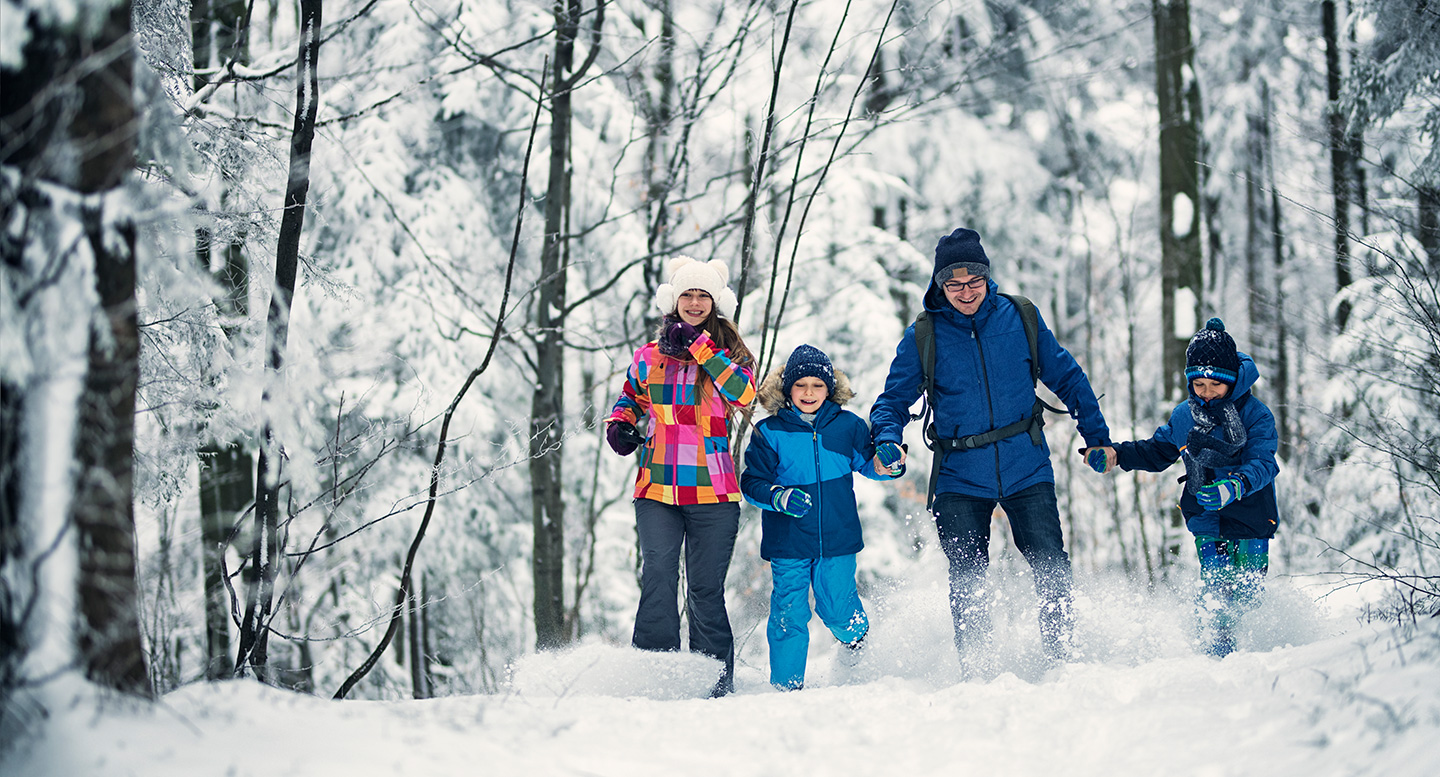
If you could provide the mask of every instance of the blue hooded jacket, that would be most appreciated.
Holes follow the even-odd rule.
[[[1239,352],[1240,366],[1237,381],[1230,394],[1248,435],[1239,466],[1227,472],[1206,471],[1206,484],[1228,476],[1241,478],[1245,484],[1241,499],[1221,509],[1218,514],[1218,536],[1225,539],[1258,539],[1274,537],[1278,521],[1278,509],[1273,483],[1278,471],[1276,459],[1278,436],[1273,415],[1266,405],[1249,392],[1259,376],[1253,359]],[[1189,401],[1178,405],[1172,412],[1169,421],[1157,429],[1150,439],[1115,444],[1118,466],[1125,470],[1163,471],[1187,454],[1185,447],[1194,422]],[[1196,519],[1207,525],[1206,512],[1188,489],[1183,489],[1179,506],[1194,532]],[[1211,432],[1218,437],[1222,432],[1218,427]]]
[[[1000,428],[1031,416],[1035,398],[1028,339],[1017,307],[999,294],[995,281],[987,279],[987,294],[973,317],[960,313],[932,280],[923,301],[934,323],[936,357],[934,381],[934,424],[938,438],[960,438]],[[1002,499],[1041,482],[1055,482],[1048,444],[1035,445],[1030,436],[1022,433],[972,450],[943,453],[935,493],[954,493],[972,497]],[[1109,432],[1094,392],[1082,368],[1059,343],[1041,316],[1038,322],[1038,353],[1041,381],[1059,397],[1076,419],[1087,446],[1109,445]],[[912,406],[921,395],[923,370],[912,323],[905,332],[891,364],[884,391],[871,408],[870,419],[874,442],[900,442]]]
[[[858,471],[872,480],[892,480],[891,476],[876,474],[872,465],[874,451],[866,421],[839,405],[853,396],[843,373],[836,371],[836,391],[817,409],[813,426],[790,404],[779,397],[780,368],[765,379],[759,393],[760,401],[774,413],[756,423],[744,455],[745,466],[740,487],[747,500],[762,509],[761,555],[763,559],[836,557],[858,553],[863,547],[862,533],[851,474]],[[773,486],[793,487],[807,492],[813,504],[804,516],[795,517],[772,510],[771,493]]]

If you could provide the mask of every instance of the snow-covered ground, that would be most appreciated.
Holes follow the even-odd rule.
[[[1404,626],[1360,623],[1353,610],[1294,580],[1272,580],[1266,606],[1251,615],[1238,653],[1219,661],[1196,653],[1190,643],[1185,596],[1080,580],[1078,639],[1083,653],[1073,664],[1040,666],[1024,576],[997,576],[996,668],[992,677],[961,682],[944,609],[943,583],[938,572],[891,591],[870,593],[873,624],[869,654],[854,670],[836,662],[834,642],[815,621],[806,690],[783,694],[768,687],[761,626],[743,634],[736,694],[720,700],[701,699],[716,673],[715,662],[686,654],[654,655],[592,642],[562,653],[530,656],[515,667],[508,691],[499,695],[388,702],[330,700],[280,691],[249,681],[190,685],[151,705],[102,697],[69,678],[53,682],[43,691],[54,707],[20,748],[9,750],[0,774],[30,777],[263,777],[541,775],[1039,775],[1339,776],[1432,777],[1440,773],[1440,617]]]

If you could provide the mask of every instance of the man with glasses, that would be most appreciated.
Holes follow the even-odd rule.
[[[1109,431],[1085,373],[1025,299],[1001,294],[991,277],[991,266],[977,231],[961,228],[940,239],[935,250],[935,270],[924,297],[923,319],[907,328],[891,364],[884,391],[874,403],[869,417],[878,467],[900,468],[907,456],[900,442],[914,402],[926,394],[926,442],[935,452],[929,499],[941,546],[949,562],[950,604],[961,665],[967,677],[984,677],[993,671],[985,580],[989,557],[990,522],[997,504],[1006,512],[1017,547],[1031,565],[1040,602],[1039,621],[1042,653],[1053,662],[1072,657],[1071,568],[1062,535],[1049,450],[1040,429],[1042,405],[1033,394],[1037,377],[1066,404],[1089,448],[1110,445]],[[1022,307],[1029,307],[1034,334],[1028,336]],[[934,363],[927,371],[927,351]]]

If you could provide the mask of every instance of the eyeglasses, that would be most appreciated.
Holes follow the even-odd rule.
[[[962,290],[978,290],[985,285],[986,279],[984,276],[979,276],[969,281],[963,281],[950,280],[945,282],[942,286],[943,290],[948,293],[956,293]]]

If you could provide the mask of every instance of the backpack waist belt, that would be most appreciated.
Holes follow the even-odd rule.
[[[933,422],[926,429],[926,435],[935,450],[946,452],[973,450],[1024,433],[1029,433],[1033,444],[1041,445],[1044,440],[1042,430],[1045,423],[1043,412],[1046,404],[1037,397],[1030,416],[1002,427],[979,434],[966,436],[961,438],[938,438]]]

